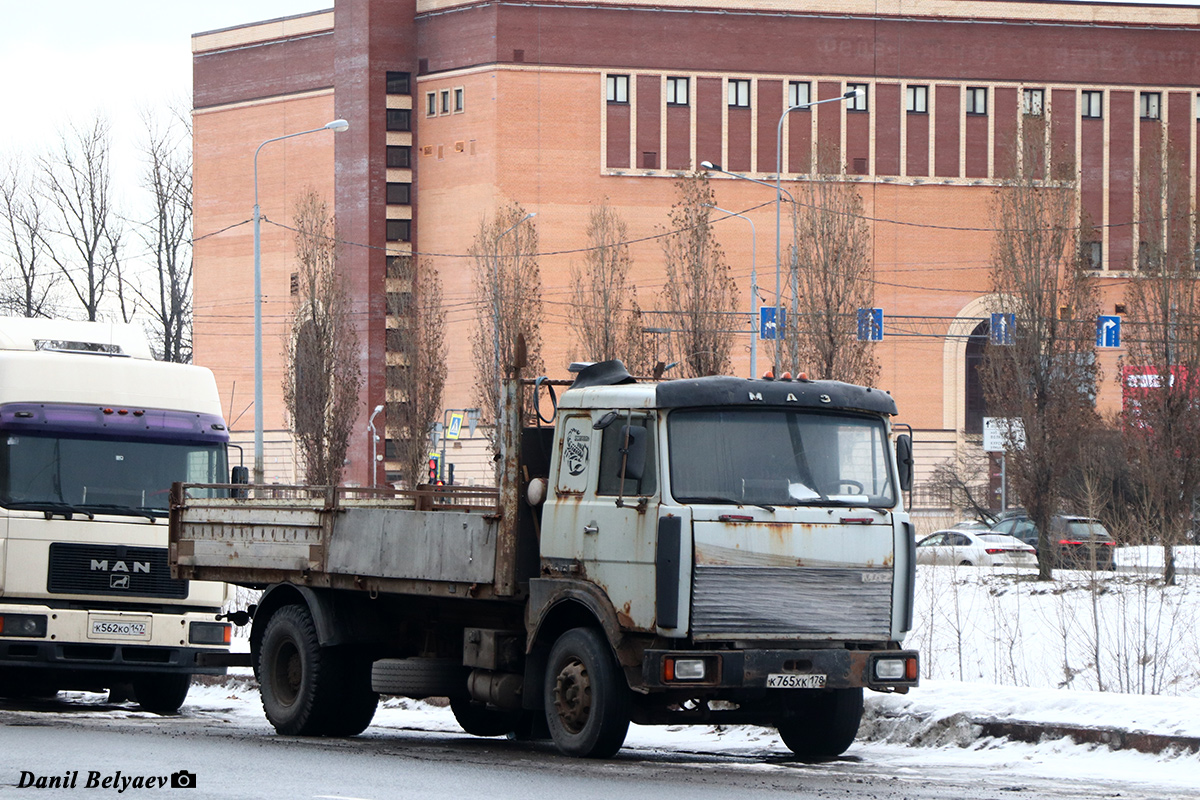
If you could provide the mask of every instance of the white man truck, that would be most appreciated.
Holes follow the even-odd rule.
[[[606,758],[620,749],[630,724],[756,724],[776,726],[788,748],[805,757],[834,757],[852,744],[862,715],[864,689],[904,692],[918,683],[918,654],[901,646],[912,619],[915,534],[902,505],[902,490],[911,479],[911,438],[892,432],[895,403],[886,392],[841,383],[716,377],[637,383],[618,361],[584,367],[556,404],[552,427],[516,427],[529,384],[509,378],[502,391],[500,488],[426,487],[410,493],[318,488],[288,497],[274,487],[248,498],[213,499],[214,487],[174,487],[170,555],[180,578],[221,580],[266,590],[254,611],[250,647],[267,719],[283,734],[351,735],[366,729],[380,695],[445,696],[463,729],[474,735],[548,735],[564,754]]]
[[[171,578],[167,555],[169,487],[176,480],[228,480],[225,427],[212,373],[197,367],[155,361],[143,334],[131,326],[38,319],[2,318],[0,326],[0,696],[48,695],[62,689],[107,690],[127,696],[130,690],[145,710],[173,714],[184,701],[193,673],[222,673],[225,668],[200,664],[202,653],[228,653],[230,624],[215,619],[227,597],[223,584],[181,581]]]

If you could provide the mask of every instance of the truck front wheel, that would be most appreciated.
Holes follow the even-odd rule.
[[[581,757],[606,758],[615,754],[623,744],[630,722],[630,700],[629,691],[606,639],[596,629],[576,628],[565,632],[556,642],[550,652],[544,687],[544,701],[549,732],[557,748],[564,754]]]
[[[134,695],[138,703],[144,710],[161,715],[174,715],[184,703],[190,687],[192,678],[190,674],[149,674],[135,677],[132,682]]]
[[[853,742],[857,733],[863,712],[863,688],[847,688],[830,690],[802,690],[785,700],[785,713],[777,722],[777,729],[785,745],[799,758],[816,759],[834,758],[845,752]]]
[[[338,703],[342,693],[338,687],[343,671],[335,654],[320,646],[314,622],[308,610],[300,605],[288,605],[277,610],[267,623],[260,649],[259,677],[262,702],[266,718],[281,735],[325,736],[330,728],[328,722],[339,712]]]

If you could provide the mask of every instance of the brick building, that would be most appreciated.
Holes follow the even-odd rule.
[[[1136,201],[1145,169],[1158,169],[1146,155],[1169,139],[1181,149],[1191,208],[1195,212],[1200,75],[1200,9],[1171,6],[1040,1],[857,0],[600,0],[510,3],[503,0],[339,0],[334,9],[194,36],[195,224],[195,358],[214,370],[230,406],[235,438],[249,442],[253,378],[251,237],[252,159],[259,142],[343,117],[352,123],[347,133],[318,133],[267,145],[258,162],[262,210],[268,479],[291,479],[279,389],[292,253],[291,204],[310,187],[335,200],[345,270],[355,298],[365,384],[347,479],[369,484],[368,410],[404,400],[386,393],[386,370],[404,362],[393,344],[403,338],[406,321],[387,317],[385,294],[409,289],[395,278],[397,261],[417,252],[440,270],[449,314],[450,367],[445,403],[450,409],[473,405],[469,332],[476,323],[468,248],[483,216],[509,200],[537,213],[545,303],[545,359],[550,375],[561,378],[572,355],[570,281],[590,207],[606,198],[628,222],[641,305],[650,309],[664,281],[661,246],[652,237],[664,228],[677,174],[708,160],[746,177],[771,183],[775,176],[777,124],[785,107],[861,89],[857,99],[790,112],[783,120],[784,184],[818,171],[818,154],[859,185],[871,223],[877,304],[886,314],[884,341],[877,345],[882,387],[893,393],[920,446],[919,471],[976,442],[983,409],[968,368],[986,331],[991,190],[1013,170],[1017,141],[1034,129],[1076,174],[1080,201],[1098,231],[1092,250],[1106,314],[1115,312],[1137,260]],[[726,175],[713,174],[718,203],[755,220],[759,282],[773,288],[774,190]],[[746,304],[746,337],[734,356],[738,374],[749,370],[751,232],[741,219],[715,223]],[[1102,351],[1101,408],[1114,409],[1121,395],[1113,379],[1118,351]]]

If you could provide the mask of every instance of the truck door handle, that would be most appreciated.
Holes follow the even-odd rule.
[[[597,534],[599,530],[597,524],[588,524],[590,525],[585,525],[583,530],[585,534]]]

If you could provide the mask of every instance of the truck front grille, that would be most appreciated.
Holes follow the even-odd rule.
[[[171,578],[168,562],[168,551],[164,548],[137,547],[52,543],[50,547],[48,585],[48,592],[63,594],[79,594],[137,598],[147,597],[179,599],[187,597],[189,583]]]
[[[828,640],[885,640],[891,636],[892,571],[879,569],[696,565],[695,569],[692,614],[693,635],[703,637],[770,638],[774,637]]]

